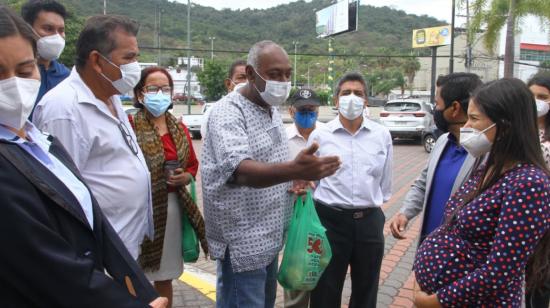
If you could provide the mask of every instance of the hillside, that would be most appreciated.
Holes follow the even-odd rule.
[[[197,49],[209,50],[204,52],[193,52],[197,56],[209,57],[210,43],[209,37],[216,37],[213,48],[217,51],[246,51],[254,42],[265,39],[271,39],[283,45],[289,52],[293,51],[292,41],[299,41],[298,53],[327,53],[327,40],[315,39],[315,16],[314,12],[330,4],[331,0],[314,0],[308,3],[302,0],[264,10],[217,10],[213,8],[192,4],[191,15],[192,48]],[[403,11],[391,9],[387,7],[375,7],[362,5],[359,10],[359,31],[339,36],[334,41],[335,53],[374,53],[382,48],[397,51],[401,53],[410,51],[412,29],[440,25],[444,23],[428,16],[419,16],[407,14]],[[185,48],[187,31],[186,26],[187,8],[185,4],[163,0],[108,0],[107,12],[127,15],[139,21],[141,25],[139,40],[140,46],[156,46],[155,16],[158,4],[162,10],[161,42],[163,48]],[[89,16],[95,14],[101,14],[103,10],[102,1],[94,0],[60,0],[65,4],[78,16]],[[217,57],[232,58],[243,55],[216,52]],[[170,55],[185,55],[184,51],[168,51],[165,61],[170,61]],[[151,53],[144,50],[145,57]]]

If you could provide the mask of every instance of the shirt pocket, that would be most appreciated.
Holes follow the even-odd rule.
[[[360,170],[362,174],[367,176],[371,176],[375,178],[380,178],[383,172],[387,154],[382,150],[375,152],[365,152],[358,157],[359,167],[360,165]]]

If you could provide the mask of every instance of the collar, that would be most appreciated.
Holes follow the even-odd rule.
[[[287,136],[289,140],[298,137],[303,138],[299,132],[297,128],[295,123],[291,124],[293,125],[288,126],[287,132]]]
[[[61,72],[60,66],[61,64],[55,60],[51,60],[50,63],[49,68],[48,66],[47,70],[43,64],[39,64],[39,67],[44,71],[50,73],[54,75]]]
[[[7,128],[7,127],[0,125],[0,139],[3,140],[13,143],[21,144],[27,142],[27,141],[21,138],[14,132]],[[32,139],[30,140],[36,140],[35,136],[40,133],[36,127],[29,121],[27,119],[27,121],[24,126],[25,131],[27,135]]]
[[[338,130],[343,130],[349,133],[343,126],[340,120],[339,115],[337,115],[336,118],[327,123],[327,125],[329,129],[332,133],[336,132]],[[362,130],[372,131],[372,123],[369,122],[372,121],[368,119],[364,117],[362,122],[361,125],[356,133],[357,133]]]
[[[76,69],[77,66],[73,67],[69,76],[71,85],[75,90],[78,104],[91,104],[95,106],[104,113],[109,116],[113,117],[105,103],[98,99],[96,97],[92,91],[85,83]],[[120,105],[120,99],[118,95],[114,95],[110,97],[110,98],[117,111],[118,116],[121,117],[120,111],[125,112],[120,108],[117,107]]]

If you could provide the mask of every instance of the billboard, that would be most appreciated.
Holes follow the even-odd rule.
[[[329,6],[316,12],[316,28],[317,38],[323,38],[357,30],[358,8],[359,4],[357,0],[343,0]]]
[[[444,26],[434,27],[430,28],[418,29],[413,30],[412,41],[412,47],[414,48],[433,47],[437,46],[450,45],[451,41],[451,25],[446,25]]]

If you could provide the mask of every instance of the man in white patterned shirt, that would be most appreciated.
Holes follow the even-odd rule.
[[[339,157],[317,157],[313,154],[317,148],[317,144],[303,151],[293,160],[289,161],[288,145],[282,121],[277,107],[288,98],[292,69],[286,51],[272,41],[261,41],[252,47],[248,56],[246,71],[248,83],[242,88],[227,95],[215,104],[207,121],[207,134],[203,148],[201,169],[203,193],[203,200],[207,237],[212,258],[218,260],[217,307],[274,307],[276,291],[277,256],[283,245],[284,233],[289,221],[292,208],[289,182],[296,179],[315,180],[333,174],[339,167]]]
[[[383,227],[386,220],[380,206],[391,198],[392,159],[392,138],[387,128],[363,116],[363,111],[367,103],[367,88],[363,77],[357,73],[348,73],[341,78],[335,92],[336,104],[340,116],[312,132],[307,144],[319,143],[318,155],[341,155],[342,167],[333,175],[322,179],[314,193],[315,205],[320,219],[327,232],[333,255],[331,260],[321,277],[316,287],[311,293],[310,306],[314,308],[321,307],[340,307],[342,290],[348,267],[351,267],[352,291],[349,308],[376,307],[379,274],[384,251],[384,242]]]

